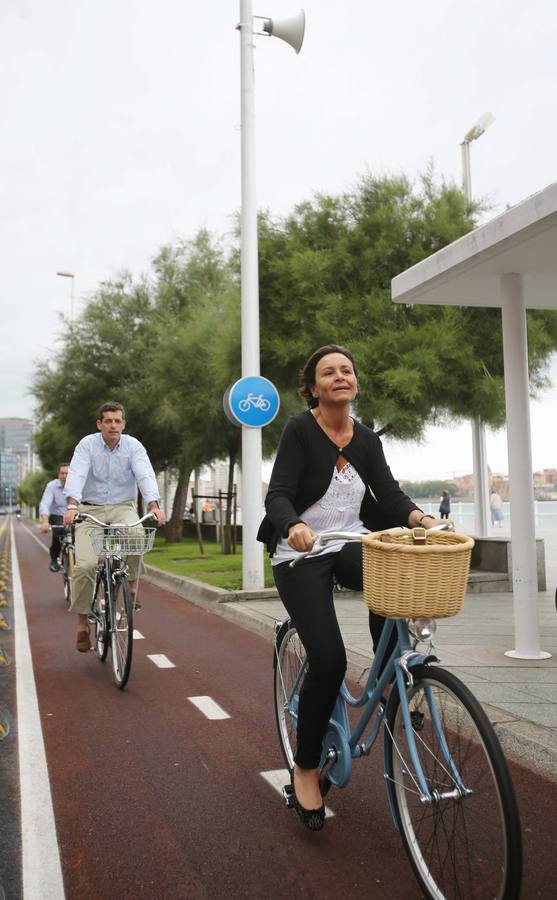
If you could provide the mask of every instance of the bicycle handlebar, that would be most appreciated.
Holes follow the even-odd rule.
[[[101,521],[89,513],[83,512],[79,512],[73,521],[77,523],[89,520],[102,527],[119,528],[131,528],[139,525],[148,520],[152,520],[156,522],[158,518],[151,511],[135,522],[129,523],[107,523]]]
[[[312,550],[301,553],[297,556],[289,563],[289,567],[292,568],[308,556],[315,555],[331,541],[336,540],[355,541],[362,542],[365,534],[349,532],[323,532],[317,534]],[[426,531],[455,531],[453,522],[449,522],[434,526]],[[390,529],[385,529],[380,533],[387,534],[398,534],[411,529],[400,527],[395,527]]]

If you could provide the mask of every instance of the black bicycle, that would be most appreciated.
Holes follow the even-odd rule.
[[[87,513],[82,512],[76,517],[75,522],[89,521],[94,524],[88,532],[98,560],[88,621],[95,627],[94,649],[100,662],[105,662],[110,645],[112,652],[112,665],[114,680],[118,688],[124,688],[130,676],[133,647],[133,604],[129,582],[128,557],[141,557],[151,550],[154,543],[156,528],[140,528],[145,521],[156,521],[156,517],[151,512],[131,524],[106,524]]]
[[[58,525],[51,525],[52,532],[60,538],[60,550],[59,559],[60,569],[63,579],[63,589],[65,601],[69,607],[71,603],[71,579],[75,562],[74,531],[74,526]]]

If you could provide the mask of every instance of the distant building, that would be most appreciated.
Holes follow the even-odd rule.
[[[33,424],[31,420],[13,417],[14,418],[0,418],[0,450],[9,450],[23,452],[27,452],[31,444],[33,432]]]
[[[545,469],[533,473],[534,487],[551,487],[549,488],[557,487],[557,469]]]
[[[453,478],[453,483],[456,484],[458,493],[461,496],[473,495],[474,482],[473,475],[469,474],[470,475],[466,475]]]
[[[17,487],[19,483],[19,459],[16,453],[4,450],[0,450],[0,506],[11,506],[16,504],[17,500]]]

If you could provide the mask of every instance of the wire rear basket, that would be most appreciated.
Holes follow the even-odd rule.
[[[94,552],[98,555],[112,556],[119,555],[143,556],[151,550],[155,541],[156,528],[146,528],[132,527],[128,528],[120,526],[116,527],[107,526],[103,528],[99,527],[91,528],[90,536]]]
[[[457,614],[461,609],[465,594],[472,550],[474,543],[473,538],[453,532],[437,532],[419,529],[403,529],[398,533],[373,533],[364,536],[362,541],[363,559],[363,592],[366,603],[373,612],[389,618],[445,618]]]

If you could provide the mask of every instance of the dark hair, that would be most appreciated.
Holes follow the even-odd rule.
[[[356,377],[358,377],[358,370],[352,353],[347,349],[341,346],[334,344],[329,344],[321,347],[313,352],[304,365],[299,374],[299,387],[298,392],[301,397],[306,400],[308,407],[313,408],[317,406],[320,401],[312,395],[312,389],[315,384],[315,379],[316,367],[319,361],[325,356],[332,353],[339,353],[345,356],[352,364]]]
[[[97,420],[103,421],[102,420],[105,412],[112,412],[121,411],[123,420],[124,419],[125,421],[126,417],[124,408],[121,404],[113,402],[107,402],[100,406],[97,416]]]
[[[61,468],[65,467],[69,467],[70,464],[67,462],[62,462],[58,464],[58,468],[57,471],[59,472]]]

